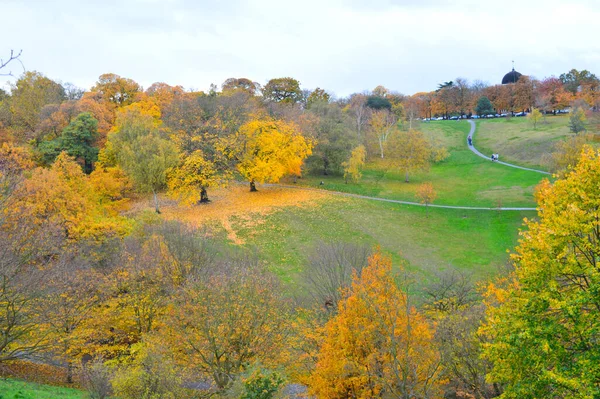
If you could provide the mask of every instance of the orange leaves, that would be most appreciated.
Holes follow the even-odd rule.
[[[325,338],[310,385],[311,391],[320,398],[347,398],[350,391],[353,398],[376,398],[384,391],[391,391],[400,396],[407,395],[417,398],[424,398],[436,391],[439,378],[439,355],[433,344],[433,332],[424,317],[409,305],[406,294],[397,287],[392,276],[391,259],[377,252],[369,259],[369,263],[360,276],[355,277],[349,296],[338,305],[338,314],[325,326]]]

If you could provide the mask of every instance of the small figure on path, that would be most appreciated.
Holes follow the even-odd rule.
[[[492,162],[497,161],[498,161],[499,157],[499,155],[497,154],[492,154],[491,157]]]
[[[470,136],[468,136],[468,145],[471,146],[472,146],[472,137]]]

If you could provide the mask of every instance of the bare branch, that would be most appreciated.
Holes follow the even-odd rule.
[[[22,54],[22,50],[19,50],[19,52],[15,54],[15,50],[11,50],[9,58],[6,61],[2,59],[0,59],[0,70],[1,70],[10,64],[11,62],[16,61],[21,64],[24,72],[25,68],[23,64],[19,58]],[[0,76],[14,76],[10,70],[8,73],[0,73]]]

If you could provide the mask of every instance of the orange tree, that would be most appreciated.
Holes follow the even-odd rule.
[[[319,398],[374,398],[378,397],[433,398],[439,393],[440,366],[440,356],[434,345],[433,330],[427,321],[410,305],[406,294],[398,288],[392,275],[391,259],[377,252],[369,260],[369,264],[362,272],[360,277],[355,277],[349,296],[338,304],[338,314],[325,325],[325,336],[310,383],[310,391]]]

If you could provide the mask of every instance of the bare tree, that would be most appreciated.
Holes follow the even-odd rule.
[[[352,281],[353,272],[360,276],[361,270],[367,265],[368,259],[371,254],[371,249],[367,246],[359,246],[347,243],[324,243],[317,246],[310,257],[303,273],[305,286],[312,299],[320,306],[328,310],[332,310],[336,308],[338,302],[343,298],[343,290],[349,287]]]
[[[0,71],[9,65],[11,63],[16,61],[16,62],[20,63],[23,68],[24,71],[25,69],[22,63],[19,59],[22,53],[22,49],[15,53],[15,50],[11,50],[10,53],[9,58],[5,60],[0,58]],[[9,73],[2,73],[0,72],[0,76],[13,76],[12,71],[7,72]]]
[[[367,124],[368,120],[369,113],[369,109],[366,104],[367,95],[362,94],[354,94],[351,98],[350,102],[351,106],[352,113],[354,114],[356,130],[357,130],[357,136],[359,140],[362,138],[362,127]]]
[[[464,272],[453,270],[449,270],[436,273],[434,281],[424,288],[424,292],[429,299],[429,306],[436,310],[443,312],[447,312],[462,308],[472,303],[477,299],[474,285],[469,276]]]

